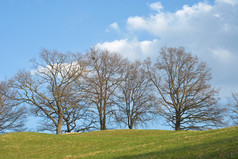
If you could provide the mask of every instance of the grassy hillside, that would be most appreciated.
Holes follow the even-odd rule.
[[[205,131],[175,131],[153,130],[119,130],[97,131],[86,133],[69,134],[57,135],[37,133],[28,132],[16,133],[12,133],[0,135],[0,159],[31,158],[56,159],[87,158],[103,158],[101,159],[112,158],[120,159],[129,158],[209,158],[238,158],[238,127],[231,127],[229,128]]]

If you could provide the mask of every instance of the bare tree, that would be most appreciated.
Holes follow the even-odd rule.
[[[134,125],[141,123],[144,123],[152,119],[152,115],[154,111],[154,104],[155,98],[153,94],[153,89],[152,84],[149,80],[146,73],[145,74],[145,69],[141,63],[141,62],[137,61],[133,63],[129,63],[129,61],[128,60],[125,70],[125,76],[122,81],[117,92],[116,91],[117,100],[117,104],[119,109],[115,114],[117,122],[121,122],[128,126],[129,129],[133,129]]]
[[[85,55],[85,56],[87,63],[88,61],[87,70],[87,75],[84,77],[86,85],[84,89],[88,100],[89,104],[92,105],[92,111],[98,116],[100,124],[100,128],[101,130],[105,130],[106,129],[106,125],[107,117],[114,112],[114,104],[113,100],[115,91],[118,87],[121,82],[121,81],[123,74],[123,60],[120,55],[115,53],[110,53],[109,51],[103,50],[105,51],[100,51],[95,49],[91,49],[92,50]]]
[[[234,123],[234,125],[238,125],[238,93],[236,92],[234,93],[232,93],[231,103],[230,101],[229,105],[231,112],[231,117]]]
[[[26,112],[24,107],[21,106],[20,103],[19,103],[15,101],[8,97],[14,97],[15,95],[7,86],[6,82],[1,82],[0,85],[0,133],[3,133],[7,131],[8,130],[20,131],[23,130],[25,115]],[[7,95],[4,95],[5,93]],[[4,94],[3,93],[4,91]]]
[[[73,111],[80,105],[78,104],[82,99],[81,93],[79,89],[75,89],[75,82],[81,77],[84,70],[84,66],[79,55],[74,54],[70,53],[66,54],[59,53],[56,51],[51,52],[47,50],[43,50],[40,55],[39,61],[33,60],[35,68],[32,72],[21,71],[13,78],[10,86],[15,89],[17,95],[16,99],[19,101],[22,101],[32,106],[33,110],[32,110],[36,115],[44,117],[52,122],[56,129],[56,134],[61,134],[65,114],[70,112],[72,109]]]
[[[168,122],[175,130],[194,129],[204,129],[221,124],[222,117],[221,114],[221,109],[218,103],[218,91],[212,87],[209,83],[211,79],[211,75],[210,70],[207,66],[205,62],[199,62],[197,57],[185,52],[184,48],[167,48],[165,47],[160,50],[160,55],[152,68],[150,66],[151,61],[147,61],[148,67],[148,71],[150,78],[157,90],[160,97],[160,105],[159,112]]]

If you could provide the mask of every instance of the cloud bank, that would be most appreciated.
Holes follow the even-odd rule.
[[[174,47],[183,46],[189,51],[198,56],[201,60],[205,60],[212,69],[213,77],[213,81],[217,87],[222,88],[222,94],[229,96],[230,91],[238,91],[238,14],[238,0],[216,0],[213,5],[204,2],[200,2],[191,6],[185,5],[180,9],[174,12],[166,12],[165,9],[160,2],[150,4],[149,7],[154,13],[148,16],[131,16],[127,18],[127,20],[124,32],[125,38],[119,39],[110,42],[98,43],[96,47],[118,52],[129,58],[134,59],[141,57],[143,58],[149,56],[153,58],[157,56],[160,47],[165,45]],[[138,41],[140,34],[147,34],[152,37],[153,40],[146,40]],[[115,30],[120,29],[117,23],[114,23],[109,26]]]

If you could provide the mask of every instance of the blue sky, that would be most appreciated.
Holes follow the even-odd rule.
[[[4,80],[11,77],[20,69],[31,70],[31,65],[30,60],[37,57],[42,48],[51,49],[55,49],[59,51],[85,52],[93,46],[100,48],[105,48],[112,51],[116,51],[131,59],[144,58],[148,56],[152,58],[157,57],[159,48],[165,45],[174,47],[183,46],[189,51],[196,55],[202,60],[206,61],[209,66],[212,70],[213,80],[211,81],[214,86],[220,89],[222,100],[228,97],[232,91],[238,91],[238,0],[162,0],[160,1],[152,0],[48,0],[0,0],[0,80]]]
[[[149,16],[152,12],[148,6],[150,4],[157,1],[133,0],[71,0],[67,1],[63,0],[0,0],[0,72],[0,80],[2,80],[13,75],[17,70],[30,67],[29,61],[31,58],[36,57],[42,48],[52,49],[56,49],[60,51],[78,51],[83,52],[87,50],[92,46],[97,44],[122,38],[121,36],[114,32],[106,32],[106,30],[111,23],[116,22],[122,26],[122,28],[126,28],[127,18],[131,16]],[[180,8],[185,4],[193,5],[196,1],[181,0],[169,1],[169,2],[165,0],[160,2],[165,6],[165,10],[170,11],[174,11]]]

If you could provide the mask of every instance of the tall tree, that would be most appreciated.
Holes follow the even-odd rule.
[[[184,48],[167,48],[165,47],[160,50],[160,54],[152,68],[150,65],[151,62],[147,61],[148,67],[148,71],[151,80],[156,88],[158,93],[160,97],[160,105],[159,112],[168,122],[175,130],[194,129],[205,129],[211,126],[217,126],[217,124],[221,124],[222,117],[221,114],[221,109],[218,103],[218,91],[212,87],[210,83],[211,77],[210,69],[207,66],[205,62],[199,62],[198,58],[186,52]]]
[[[125,75],[121,83],[117,92],[116,91],[117,100],[117,104],[119,109],[115,114],[116,120],[123,123],[128,126],[129,129],[133,129],[134,125],[141,123],[144,123],[152,119],[152,115],[154,111],[154,103],[155,99],[153,93],[153,89],[152,84],[147,76],[145,69],[142,63],[138,61],[131,63],[130,64],[128,60],[125,70]]]
[[[113,53],[108,52],[110,51],[104,50],[103,51],[92,49],[85,56],[85,60],[88,62],[87,67],[87,74],[84,78],[86,84],[85,89],[84,88],[89,103],[93,106],[92,110],[98,117],[100,124],[100,129],[105,131],[106,125],[107,117],[113,113],[115,109],[114,108],[114,104],[113,100],[115,91],[118,87],[122,80],[123,73],[124,61],[119,54]]]
[[[56,134],[61,134],[63,122],[65,114],[75,109],[79,106],[78,103],[82,100],[81,91],[75,88],[75,82],[81,77],[84,70],[84,66],[78,55],[70,53],[64,54],[54,51],[43,50],[40,54],[39,60],[34,60],[34,70],[29,72],[24,71],[20,71],[12,80],[10,87],[14,88],[17,94],[16,100],[21,101],[33,106],[35,114],[42,116],[48,119],[52,122],[56,129]]]
[[[25,115],[26,112],[24,107],[19,104],[22,104],[18,102],[11,99],[15,96],[15,93],[10,90],[7,86],[6,82],[1,82],[0,85],[0,133],[3,133],[9,130],[19,131],[23,130],[24,125],[24,121]],[[11,98],[9,98],[10,96]]]

